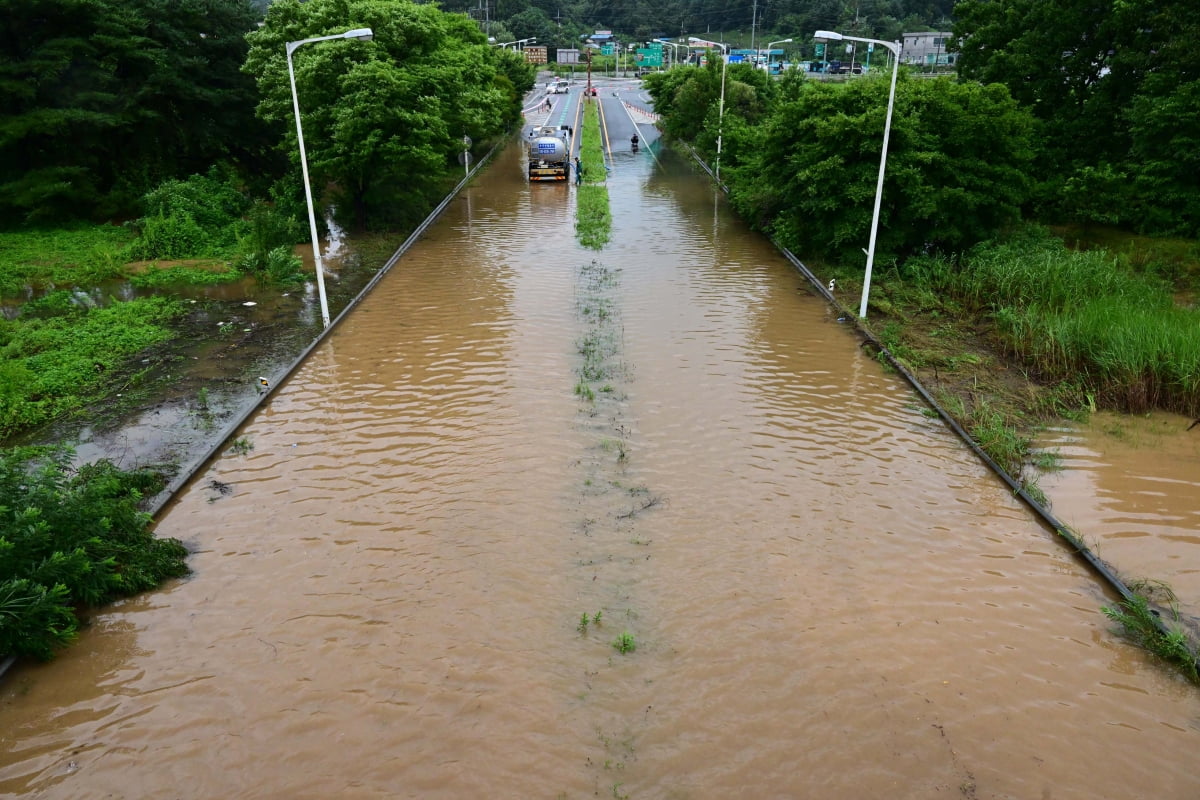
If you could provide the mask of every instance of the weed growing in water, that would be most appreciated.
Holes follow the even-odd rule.
[[[1200,683],[1200,673],[1198,669],[1197,654],[1188,641],[1184,633],[1178,630],[1171,630],[1164,627],[1157,613],[1151,609],[1147,598],[1135,594],[1131,599],[1119,601],[1115,607],[1102,607],[1102,611],[1107,617],[1120,624],[1126,633],[1134,642],[1175,666],[1194,683]],[[1171,608],[1175,621],[1178,621],[1178,612]]]
[[[636,642],[633,635],[627,631],[620,634],[612,643],[614,648],[622,654],[626,654],[634,652],[637,648]]]
[[[586,611],[581,614],[580,619],[576,627],[577,631],[582,635],[586,635],[589,625],[593,625],[597,627],[601,626],[602,611],[597,611],[594,615],[590,616]]]
[[[580,380],[576,385],[574,389],[574,393],[583,399],[589,402],[594,402],[595,398],[594,392],[590,385],[585,380]]]
[[[246,455],[254,449],[254,444],[249,438],[243,436],[235,440],[232,444],[230,451],[237,455]]]
[[[1056,451],[1047,451],[1043,450],[1037,452],[1034,456],[1033,463],[1039,470],[1047,472],[1054,472],[1062,470],[1062,456],[1060,452]]]

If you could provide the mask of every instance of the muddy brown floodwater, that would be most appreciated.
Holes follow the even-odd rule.
[[[516,146],[508,149],[243,430],[255,449],[216,460],[161,518],[159,530],[189,543],[195,575],[163,590],[112,606],[53,664],[18,667],[0,688],[0,793],[27,798],[932,798],[1191,798],[1199,796],[1200,701],[1194,688],[1112,634],[1096,582],[940,424],[923,416],[907,388],[867,356],[780,256],[735,220],[704,179],[671,155],[619,154],[610,180],[615,242],[598,254],[573,243],[573,186],[527,186]],[[621,636],[636,649],[623,655],[612,644]]]

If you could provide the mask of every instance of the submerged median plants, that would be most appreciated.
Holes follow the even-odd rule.
[[[584,181],[577,189],[576,235],[581,245],[599,251],[610,239],[612,222],[607,185],[602,184],[606,173],[600,135],[598,113],[595,103],[588,102],[585,109],[581,139],[580,157],[583,165]]]

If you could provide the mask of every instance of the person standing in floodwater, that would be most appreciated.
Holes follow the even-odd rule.
[[[574,160],[575,176],[577,185],[581,185],[583,174],[580,157],[576,156]]]

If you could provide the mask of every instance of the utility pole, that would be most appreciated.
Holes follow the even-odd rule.
[[[757,51],[755,47],[756,18],[757,14],[757,0],[755,0],[752,9],[751,44],[751,49],[755,51],[755,55],[756,57],[755,62],[757,65]]]

